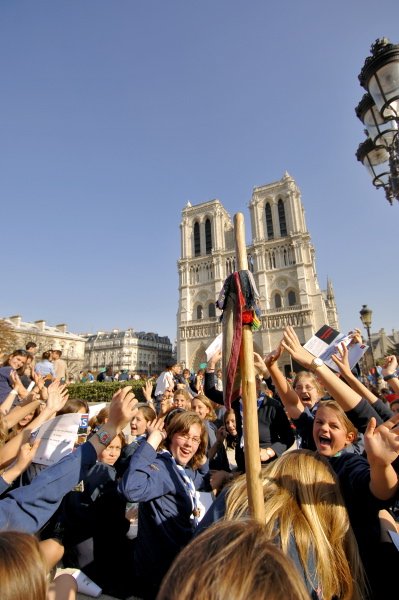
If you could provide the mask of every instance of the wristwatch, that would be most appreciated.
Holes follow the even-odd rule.
[[[102,445],[107,446],[112,440],[113,439],[111,435],[105,431],[104,430],[100,430],[96,432],[96,434],[99,440]]]
[[[315,357],[312,361],[311,366],[310,364],[310,369],[313,373],[320,367],[324,365],[324,364],[323,360],[317,357]]]
[[[397,374],[395,373],[391,374],[390,374],[383,377],[384,381],[386,382],[392,379],[397,378]]]

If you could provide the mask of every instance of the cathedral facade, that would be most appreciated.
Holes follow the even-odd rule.
[[[249,206],[251,233],[251,244],[247,246],[248,268],[252,271],[260,296],[262,329],[254,333],[254,349],[263,355],[274,349],[278,344],[287,325],[293,325],[302,344],[325,323],[339,330],[338,318],[332,283],[328,280],[326,292],[320,289],[316,273],[315,253],[307,227],[300,192],[293,178],[286,173],[280,181],[254,188]],[[177,344],[177,359],[188,368],[196,371],[201,363],[206,362],[205,349],[221,331],[220,311],[214,306],[225,279],[236,269],[234,231],[231,218],[219,200],[212,200],[193,206],[189,202],[182,212],[181,233],[181,257],[178,262],[179,280],[179,296]],[[279,361],[287,373],[292,367],[289,356],[285,353]]]

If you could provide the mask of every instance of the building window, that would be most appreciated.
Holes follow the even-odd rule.
[[[282,307],[282,299],[280,294],[278,293],[276,293],[274,297],[274,304],[276,309],[278,309]]]
[[[290,306],[294,306],[297,304],[296,295],[295,291],[292,291],[292,290],[288,292],[288,305]]]
[[[200,241],[200,227],[198,222],[195,222],[194,227],[194,252],[195,256],[199,256],[201,252]]]
[[[197,319],[199,320],[203,318],[203,309],[202,305],[198,305],[197,308]]]
[[[268,239],[273,239],[274,237],[272,214],[271,207],[269,203],[267,203],[265,207],[266,222],[267,236]]]
[[[212,240],[211,223],[209,219],[206,219],[205,224],[205,236],[206,250],[206,254],[211,254],[212,248]]]
[[[286,220],[284,204],[281,198],[278,202],[278,212],[280,228],[280,235],[283,236],[287,236],[287,231]]]
[[[208,307],[208,314],[209,318],[217,317],[216,316],[216,310],[215,303],[210,303]]]

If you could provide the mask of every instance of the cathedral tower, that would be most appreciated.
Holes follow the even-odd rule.
[[[261,330],[254,333],[254,347],[262,355],[275,348],[281,339],[284,327],[289,324],[295,327],[301,342],[305,342],[313,333],[325,323],[338,329],[338,320],[332,284],[328,282],[327,292],[323,293],[319,288],[315,264],[315,254],[306,225],[300,192],[293,179],[286,173],[280,181],[255,188],[249,206],[251,221],[252,242],[247,248],[249,268],[253,273],[261,297],[262,323]],[[189,202],[182,212],[181,235],[181,257],[179,261],[178,359],[191,369],[198,369],[199,364],[205,361],[205,349],[221,330],[218,311],[215,307],[215,303],[226,277],[235,270],[234,232],[231,218],[218,199],[193,206]],[[292,369],[289,356],[283,356],[280,362],[287,370]]]

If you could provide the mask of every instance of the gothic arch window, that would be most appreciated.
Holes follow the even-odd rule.
[[[295,306],[297,303],[296,295],[295,291],[292,290],[288,292],[288,305],[291,306]]]
[[[208,307],[208,314],[209,318],[217,317],[216,316],[216,310],[215,303],[211,302]]]
[[[274,238],[274,234],[273,223],[271,207],[269,202],[267,202],[265,208],[266,223],[267,239],[272,239]]]
[[[197,315],[197,319],[199,320],[203,318],[203,309],[202,305],[198,305],[196,311]]]
[[[194,252],[195,256],[199,256],[201,252],[200,241],[200,226],[198,222],[195,222],[194,227]]]
[[[276,293],[274,297],[274,304],[276,309],[278,309],[282,307],[282,299],[280,294],[278,293]]]
[[[284,248],[283,253],[283,258],[284,266],[287,266],[288,264],[288,255],[287,250],[288,249]]]
[[[212,238],[211,223],[210,219],[206,219],[205,224],[205,238],[206,254],[211,254],[212,248]]]
[[[280,228],[280,235],[283,236],[287,236],[287,231],[286,220],[284,204],[282,199],[281,198],[278,202],[278,212]]]

